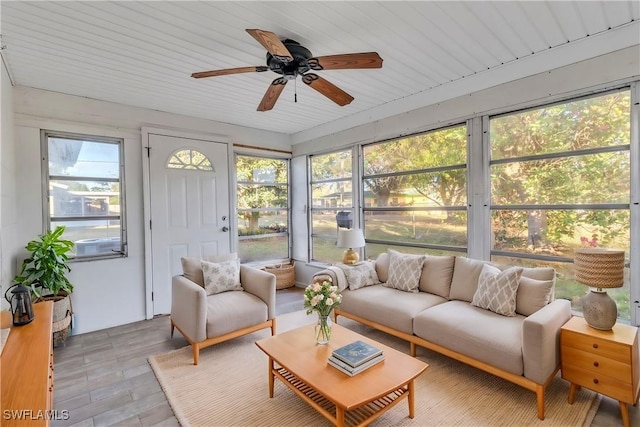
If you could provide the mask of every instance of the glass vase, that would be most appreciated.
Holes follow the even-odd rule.
[[[331,335],[332,323],[330,316],[318,315],[318,320],[315,327],[316,343],[322,345],[327,344],[330,340]]]

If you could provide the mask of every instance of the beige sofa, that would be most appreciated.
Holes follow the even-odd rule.
[[[545,390],[559,369],[559,329],[571,317],[570,304],[568,300],[553,300],[556,272],[551,268],[525,268],[519,270],[514,313],[509,316],[472,305],[484,264],[489,262],[459,257],[446,257],[426,256],[419,275],[418,289],[414,292],[389,287],[388,281],[392,256],[389,252],[379,256],[375,262],[375,271],[381,284],[363,286],[359,283],[355,286],[336,266],[315,274],[316,278],[329,277],[344,288],[342,304],[335,310],[334,317],[344,316],[409,341],[411,355],[416,356],[416,346],[425,347],[500,377],[535,392],[537,396],[538,418],[544,419]],[[349,266],[341,269],[349,273]]]
[[[199,349],[263,329],[270,328],[273,336],[276,332],[276,306],[275,302],[276,278],[273,274],[245,265],[240,265],[239,278],[242,291],[229,291],[208,295],[205,286],[200,260],[195,258],[182,258],[183,275],[177,275],[172,278],[171,334],[173,338],[174,328],[178,329],[192,347],[195,366],[199,363]],[[237,258],[236,253],[220,256],[204,257],[203,259],[212,262],[219,262]]]

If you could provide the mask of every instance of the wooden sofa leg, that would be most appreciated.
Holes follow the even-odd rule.
[[[198,344],[197,343],[193,343],[192,346],[194,362],[194,365],[198,365],[199,361],[199,351],[200,349]]]
[[[171,323],[171,327],[170,338],[172,339],[174,335],[174,332],[175,326],[172,320]]]
[[[417,347],[415,343],[411,342],[410,343],[410,354],[412,357],[416,357],[417,351]]]
[[[542,385],[537,385],[536,388],[536,392],[538,412],[538,417],[540,420],[544,420],[545,416],[545,387]]]
[[[276,318],[273,318],[271,321],[271,334],[272,336],[276,335]]]

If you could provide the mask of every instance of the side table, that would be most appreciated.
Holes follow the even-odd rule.
[[[627,404],[635,405],[638,401],[640,390],[640,374],[638,340],[638,328],[631,326],[617,323],[611,331],[602,331],[590,327],[583,318],[574,316],[561,328],[561,366],[562,378],[570,382],[570,390],[568,400],[569,404],[573,404],[575,393],[581,386],[618,400],[623,423],[625,427],[629,427],[630,423]]]

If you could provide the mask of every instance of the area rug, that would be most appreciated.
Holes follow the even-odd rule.
[[[276,380],[274,398],[268,398],[268,359],[255,344],[256,340],[269,336],[269,330],[265,330],[201,350],[199,366],[193,366],[191,348],[187,347],[167,353],[150,357],[149,362],[181,426],[327,426],[332,425],[280,382]],[[501,379],[420,347],[417,356],[431,366],[416,380],[415,419],[409,419],[407,405],[403,401],[370,425],[378,426],[589,426],[599,405],[598,395],[584,388],[577,392],[573,406],[567,403],[569,384],[557,376],[547,390],[545,421],[537,419],[536,394]],[[340,324],[396,349],[408,353],[409,345],[404,341],[344,318],[338,318]],[[278,332],[282,332],[313,322],[314,318],[300,311],[277,317]]]

